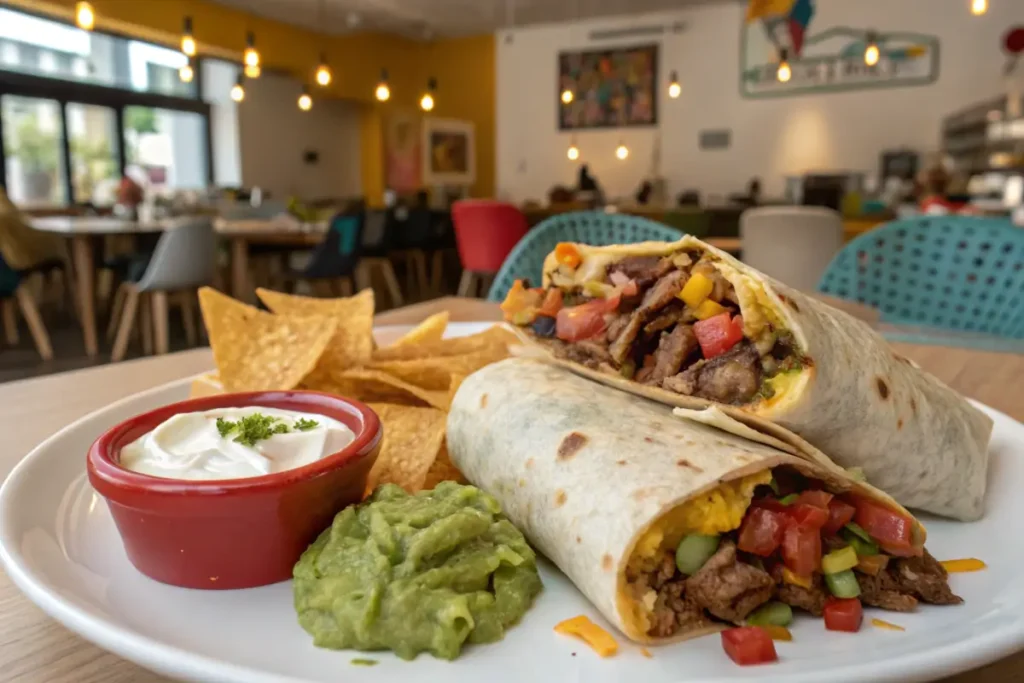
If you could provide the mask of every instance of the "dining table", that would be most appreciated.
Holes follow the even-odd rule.
[[[37,444],[75,420],[117,400],[161,384],[206,372],[213,368],[212,354],[204,348],[42,377],[0,385],[0,403],[6,407],[0,415],[0,433],[5,434],[5,447],[0,453],[0,478],[5,478],[12,468]],[[4,628],[0,629],[0,680],[48,683],[153,683],[169,680],[101,649],[61,626],[21,595],[6,575],[0,572],[0,612],[4,617]],[[1024,408],[1019,389],[1024,383],[1024,356],[965,348],[893,343],[894,349],[964,394],[1024,421]],[[498,321],[502,316],[497,304],[480,300],[448,297],[387,311],[375,317],[378,344],[386,345],[410,326],[439,311],[447,310],[452,321]],[[1024,653],[1014,654],[981,669],[948,677],[942,683],[996,683],[1024,679]],[[870,311],[855,304],[843,304],[847,311],[874,324],[878,320]]]

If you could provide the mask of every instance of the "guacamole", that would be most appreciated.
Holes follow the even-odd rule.
[[[503,516],[496,499],[476,488],[443,481],[435,489],[411,495],[391,483],[378,488],[364,503],[344,509],[301,557],[294,569],[294,599],[300,625],[313,636],[315,645],[332,649],[393,650],[400,658],[411,659],[424,650],[442,659],[456,659],[464,642],[485,643],[501,640],[507,627],[519,621],[541,589],[535,554],[519,531]]]

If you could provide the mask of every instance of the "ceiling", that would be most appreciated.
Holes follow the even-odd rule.
[[[712,2],[737,2],[741,0],[213,0],[220,4],[319,32],[341,34],[359,30],[379,31],[423,39],[439,36],[451,36],[487,33],[512,26],[568,21],[573,19],[636,14],[679,9],[683,7]]]

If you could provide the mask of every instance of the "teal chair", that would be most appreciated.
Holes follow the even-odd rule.
[[[881,312],[883,322],[997,336],[1013,340],[1024,340],[1024,230],[1006,220],[961,216],[921,216],[889,223],[859,237],[846,245],[828,266],[818,286],[819,291],[830,295],[871,305]],[[938,343],[933,335],[923,335],[917,342]],[[960,338],[957,345],[973,345]]]
[[[561,214],[550,217],[533,228],[516,245],[503,263],[493,282],[487,300],[501,302],[517,279],[527,279],[535,286],[540,286],[544,259],[561,242],[574,242],[597,246],[652,241],[675,241],[681,238],[683,233],[665,225],[631,215],[592,211]]]

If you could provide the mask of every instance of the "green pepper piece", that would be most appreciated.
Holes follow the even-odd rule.
[[[846,528],[841,531],[840,536],[848,542],[858,556],[867,556],[879,554],[879,546],[872,541],[866,540],[852,529]],[[858,528],[863,534],[863,530]],[[864,533],[865,537],[868,534]]]
[[[787,626],[792,622],[793,614],[790,605],[781,602],[773,601],[763,605],[750,614],[745,622],[749,625],[760,626],[766,626],[770,625],[783,627]]]
[[[855,575],[852,570],[848,569],[838,573],[825,575],[825,581],[831,593],[838,598],[854,598],[860,596],[860,588]]]
[[[636,364],[632,359],[628,359],[624,361],[619,371],[621,376],[627,379],[632,379],[634,375],[636,370]]]
[[[854,522],[850,522],[843,527],[863,540],[869,542],[873,542],[874,540],[864,529]]]
[[[790,505],[796,501],[799,498],[799,494],[789,494],[778,501],[783,505]]]
[[[777,481],[773,476],[769,483],[769,485],[774,494],[777,496],[781,493],[780,487]]]
[[[719,536],[713,535],[690,534],[682,539],[676,551],[676,565],[680,572],[688,576],[695,574],[717,550],[719,545]]]
[[[857,554],[854,548],[850,546],[847,546],[828,553],[822,557],[822,570],[824,574],[836,574],[854,568],[858,562]]]

